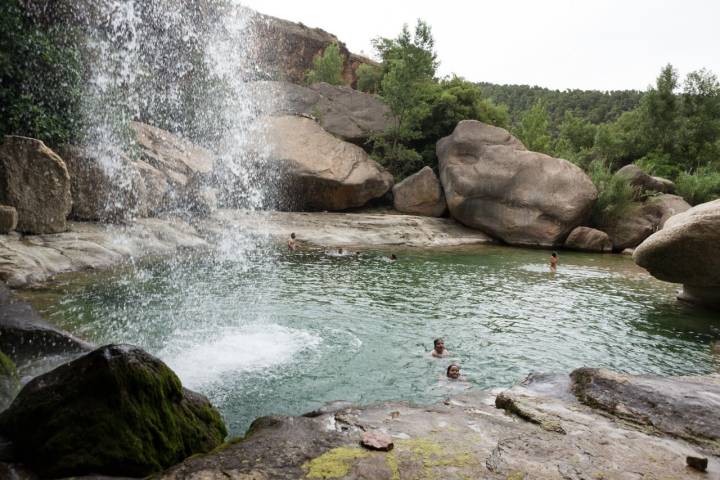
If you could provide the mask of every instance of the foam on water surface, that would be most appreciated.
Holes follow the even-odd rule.
[[[257,324],[240,327],[228,327],[212,332],[200,330],[175,332],[170,338],[167,344],[158,354],[178,375],[186,387],[200,389],[220,381],[228,375],[274,369],[293,361],[294,357],[308,350],[315,350],[322,340],[319,336],[305,331],[272,324]]]

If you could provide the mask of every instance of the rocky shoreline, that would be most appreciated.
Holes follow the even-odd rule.
[[[480,232],[469,229],[447,218],[440,218],[369,213],[340,213],[260,212],[244,210],[218,210],[213,214],[200,220],[188,221],[177,218],[154,218],[138,219],[133,224],[120,225],[79,222],[69,222],[69,231],[53,234],[22,236],[16,233],[0,237],[0,278],[11,288],[22,288],[42,283],[61,273],[108,268],[151,256],[170,256],[182,250],[209,250],[229,236],[243,235],[255,238],[259,241],[284,242],[294,231],[301,242],[320,247],[335,246],[363,248],[404,246],[424,248],[432,248],[485,243],[494,241]]]

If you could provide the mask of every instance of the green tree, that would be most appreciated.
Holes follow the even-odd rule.
[[[313,60],[313,66],[306,74],[305,80],[309,84],[324,82],[334,85],[340,85],[344,83],[342,73],[345,59],[341,53],[337,43],[332,43],[326,47],[322,54],[317,54]]]
[[[383,70],[381,66],[366,64],[364,63],[359,65],[356,71],[357,81],[357,89],[364,92],[374,94],[379,92],[381,83],[383,76]]]
[[[517,136],[529,150],[547,153],[551,153],[551,138],[549,130],[549,121],[548,114],[545,103],[542,99],[538,99],[535,103],[522,117],[516,131]]]
[[[410,144],[422,138],[422,123],[432,112],[431,102],[436,94],[438,87],[434,77],[437,65],[434,43],[430,26],[419,19],[412,36],[407,25],[403,26],[401,34],[395,39],[379,38],[374,40],[373,44],[383,62],[383,75],[380,85],[380,94],[392,112],[392,124],[384,134],[374,139],[374,156],[387,166],[396,176],[401,177],[406,175],[422,165],[422,157]]]

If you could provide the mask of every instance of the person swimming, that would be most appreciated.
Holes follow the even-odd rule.
[[[557,272],[557,266],[559,258],[556,252],[552,252],[550,259],[550,271],[554,273],[555,272]]]
[[[445,349],[444,341],[441,337],[434,340],[434,347],[430,354],[433,357],[439,357],[437,358],[444,357],[451,355],[449,351]]]
[[[391,254],[387,259],[388,261],[393,262],[397,261],[397,256],[395,254]]]
[[[457,364],[453,363],[448,366],[446,373],[447,378],[453,380],[464,380],[464,379],[460,374],[460,366]]]
[[[289,239],[288,240],[287,245],[290,251],[295,251],[297,248],[296,237],[296,233],[292,232]]]

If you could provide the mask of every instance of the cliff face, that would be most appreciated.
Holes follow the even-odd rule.
[[[345,44],[334,35],[318,28],[311,28],[301,23],[296,23],[258,13],[253,13],[251,22],[254,38],[263,40],[256,41],[256,50],[253,54],[256,62],[271,78],[289,81],[295,83],[302,83],[306,72],[312,65],[314,57],[322,52],[330,44],[337,43],[341,54],[345,59],[343,75],[346,84],[354,87],[357,81],[356,70],[362,64],[376,64],[376,62],[362,56],[351,53]]]

